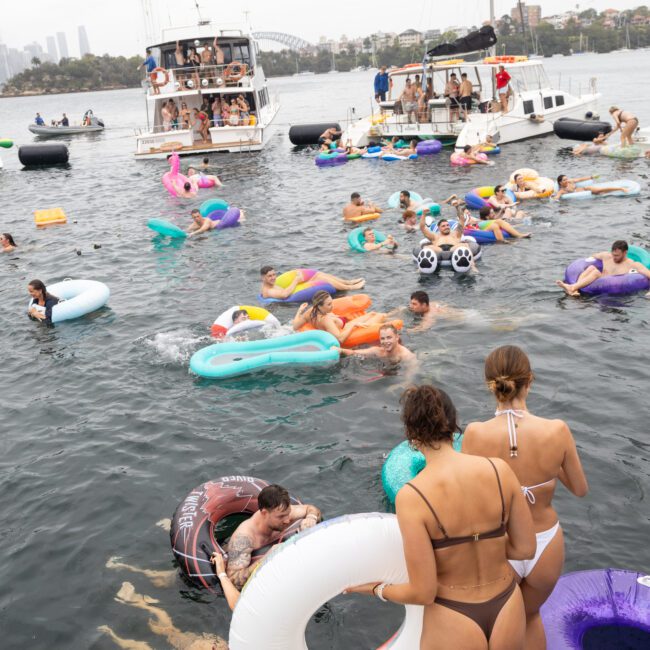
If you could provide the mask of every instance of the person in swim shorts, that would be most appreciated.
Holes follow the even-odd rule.
[[[412,121],[417,122],[417,112],[419,99],[422,93],[420,89],[418,88],[407,78],[404,89],[399,98],[401,102],[404,114],[406,114],[408,122],[411,123]]]
[[[379,330],[379,345],[357,350],[351,350],[344,348],[337,348],[342,356],[376,357],[394,364],[403,363],[412,363],[417,361],[416,355],[402,344],[397,329],[391,324],[383,324]]]
[[[343,220],[349,220],[354,217],[358,217],[367,214],[380,213],[384,212],[380,207],[371,202],[364,202],[358,192],[353,192],[350,197],[350,202],[343,209]]]
[[[309,281],[314,282],[320,282],[329,284],[339,291],[361,290],[365,284],[365,280],[361,278],[350,280],[343,279],[330,274],[310,269],[301,269],[297,271],[293,280],[285,289],[276,285],[277,273],[273,266],[263,266],[260,271],[261,281],[260,294],[264,298],[286,299],[292,294],[298,284]]]
[[[495,417],[484,422],[473,422],[466,427],[462,443],[462,453],[491,458],[499,458],[510,467],[516,475],[531,512],[537,540],[536,551],[532,560],[509,560],[520,581],[526,613],[526,649],[546,648],[544,629],[539,610],[550,595],[562,572],[564,557],[564,540],[557,514],[553,507],[552,502],[558,480],[575,496],[583,497],[587,494],[588,486],[571,430],[564,421],[556,419],[551,420],[533,415],[528,409],[526,401],[534,378],[528,357],[519,347],[508,345],[493,350],[485,359],[485,380],[496,401]]]
[[[346,593],[359,593],[402,604],[416,604],[423,607],[422,633],[415,647],[455,649],[483,648],[524,649],[525,611],[521,593],[507,559],[527,560],[535,555],[535,539],[531,514],[514,473],[500,458],[489,459],[457,453],[453,447],[454,434],[459,430],[456,409],[450,397],[439,388],[426,384],[408,388],[401,397],[402,415],[407,440],[425,456],[425,468],[397,493],[395,507],[406,565],[407,580],[396,584],[377,580],[345,589]]]
[[[572,285],[558,279],[555,284],[560,287],[570,296],[578,296],[581,289],[589,285],[599,278],[615,275],[621,275],[633,272],[639,273],[650,279],[650,270],[640,263],[632,260],[627,257],[628,245],[626,241],[622,240],[617,240],[612,244],[611,252],[602,252],[593,254],[591,257],[602,261],[602,271],[600,271],[594,266],[589,266],[584,270]]]
[[[577,178],[569,178],[563,174],[557,177],[557,181],[559,189],[552,198],[558,199],[564,194],[579,192],[590,192],[594,195],[606,194],[612,192],[621,191],[625,193],[629,193],[629,188],[617,186],[601,187],[597,187],[589,185],[585,186],[578,186],[575,184],[582,182],[595,179],[594,175]]]
[[[263,488],[257,497],[258,509],[252,516],[241,523],[234,532],[227,545],[228,560],[226,570],[227,576],[240,591],[256,566],[251,561],[251,555],[253,551],[274,543],[291,524],[302,519],[301,530],[312,527],[322,520],[321,511],[316,507],[308,504],[292,505],[288,491],[280,485],[272,484]]]

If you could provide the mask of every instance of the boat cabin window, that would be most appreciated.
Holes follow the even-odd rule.
[[[561,106],[565,104],[565,100],[563,95],[556,95],[555,98],[555,102],[556,106]]]
[[[553,99],[551,96],[547,96],[543,98],[544,104],[544,108],[547,109],[553,108]]]
[[[511,84],[515,92],[521,92],[527,90],[526,78],[524,77],[523,68],[519,67],[519,68],[512,67],[507,69],[511,77]]]
[[[534,112],[534,104],[533,100],[525,100],[523,103],[523,111],[526,115],[530,114]]]

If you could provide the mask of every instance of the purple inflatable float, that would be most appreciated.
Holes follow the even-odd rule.
[[[650,289],[650,280],[638,272],[631,272],[621,275],[612,275],[599,278],[590,284],[580,289],[580,293],[588,295],[610,294],[619,295],[629,294]],[[582,272],[590,266],[594,266],[601,272],[603,268],[603,262],[595,258],[578,259],[573,262],[566,268],[564,281],[569,284],[575,283]]]
[[[549,650],[610,650],[614,649],[637,650],[650,648],[650,576],[633,571],[614,569],[604,569],[569,573],[562,576],[550,597],[542,607],[541,612]]]

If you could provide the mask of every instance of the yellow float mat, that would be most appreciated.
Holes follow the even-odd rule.
[[[44,226],[54,224],[64,224],[67,222],[67,218],[62,208],[51,208],[53,209],[39,210],[34,211],[34,218],[36,226]]]

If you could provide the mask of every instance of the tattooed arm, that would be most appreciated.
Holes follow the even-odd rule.
[[[252,539],[244,533],[239,534],[235,533],[228,544],[228,553],[227,574],[230,579],[237,589],[241,590],[253,569],[251,565],[251,554],[253,550]]]

